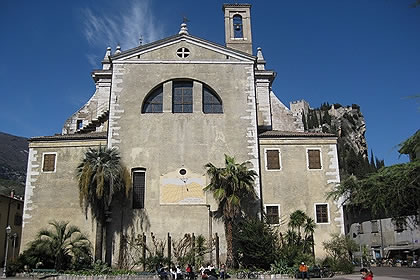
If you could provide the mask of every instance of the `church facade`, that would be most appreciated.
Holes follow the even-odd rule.
[[[220,236],[220,253],[222,261],[226,252],[223,223],[213,218],[211,213],[218,208],[211,194],[202,190],[209,182],[204,165],[210,162],[223,168],[225,154],[235,157],[237,162],[247,161],[258,176],[254,183],[261,211],[265,212],[270,223],[281,230],[286,230],[289,214],[296,210],[302,210],[317,223],[314,236],[316,257],[324,256],[322,242],[330,239],[331,233],[344,233],[342,209],[339,202],[326,199],[326,193],[340,181],[335,135],[304,132],[302,122],[274,94],[271,87],[276,75],[274,71],[265,69],[266,62],[259,47],[253,56],[250,4],[224,4],[224,13],[226,42],[224,46],[190,35],[186,23],[182,24],[179,34],[125,51],[107,49],[101,68],[91,73],[97,89],[90,100],[66,121],[60,134],[31,138],[27,173],[22,248],[51,220],[66,220],[78,226],[89,235],[94,245],[95,227],[90,215],[85,215],[79,204],[79,194],[75,170],[88,148],[102,146],[115,147],[119,150],[123,164],[130,170],[133,187],[127,204],[113,206],[108,235],[112,243],[112,263],[116,263],[119,258],[121,234],[151,234],[162,240],[170,233],[173,238],[181,238],[186,232],[213,238],[216,233]]]

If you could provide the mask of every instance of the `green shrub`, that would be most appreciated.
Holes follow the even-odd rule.
[[[341,259],[336,260],[335,264],[332,267],[333,271],[337,271],[342,272],[345,274],[352,274],[354,271],[354,267],[353,263],[346,259],[341,258]]]
[[[244,267],[256,266],[256,268],[269,269],[271,264],[277,259],[277,253],[279,249],[278,242],[278,235],[266,222],[258,219],[244,219],[237,225],[235,235],[235,241],[234,245],[237,249],[237,258],[240,264]]]

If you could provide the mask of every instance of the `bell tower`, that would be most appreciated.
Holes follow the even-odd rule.
[[[225,43],[227,47],[241,51],[252,55],[252,45],[251,22],[251,18],[250,14],[251,4],[224,4],[223,7],[225,23]]]

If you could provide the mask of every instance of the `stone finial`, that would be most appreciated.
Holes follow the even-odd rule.
[[[120,54],[121,52],[121,46],[118,44],[116,48],[115,54]]]
[[[109,59],[111,55],[111,47],[107,47],[107,49],[103,60],[107,60],[105,61],[109,60]]]
[[[179,32],[180,35],[189,35],[187,25],[184,21],[181,25],[181,28]]]
[[[257,69],[260,70],[265,70],[265,66],[266,62],[264,59],[263,55],[262,50],[259,46],[257,49]]]
[[[102,63],[103,70],[107,70],[110,69],[111,59],[110,60],[111,54],[111,47],[107,47],[107,49],[104,57]]]

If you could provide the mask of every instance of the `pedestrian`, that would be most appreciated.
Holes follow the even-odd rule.
[[[301,275],[301,278],[304,279],[310,279],[309,277],[308,268],[308,267],[303,261],[299,267],[299,271]]]
[[[180,266],[176,266],[176,275],[177,275],[176,279],[183,279],[183,274],[181,268],[180,270]]]
[[[360,271],[360,272],[362,275],[361,279],[366,280],[373,280],[373,275],[372,271],[369,270],[365,268],[361,268]]]
[[[174,267],[173,265],[170,269],[170,273],[172,277],[172,279],[176,280],[177,278],[177,273],[175,265]]]
[[[219,271],[219,275],[221,279],[225,279],[226,277],[226,268],[224,264],[222,264]]]
[[[188,264],[186,268],[186,272],[188,276],[189,279],[192,280],[194,279],[194,274],[192,266],[189,264]]]

